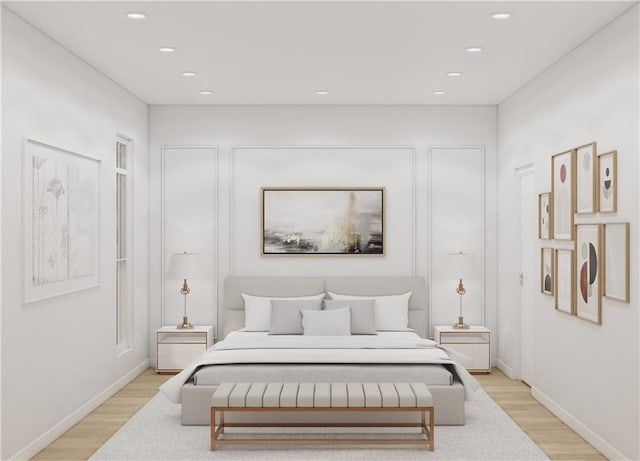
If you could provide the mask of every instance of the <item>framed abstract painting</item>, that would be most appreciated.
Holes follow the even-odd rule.
[[[538,194],[538,239],[548,240],[553,238],[552,201],[551,192]]]
[[[576,149],[576,213],[581,214],[596,213],[596,199],[597,201],[596,188],[597,167],[596,162],[596,143],[593,142],[588,144],[581,146]]]
[[[384,187],[320,188],[271,187],[262,189],[262,255],[384,255]]]
[[[598,156],[598,211],[602,213],[613,213],[617,211],[617,151],[612,151]]]
[[[604,250],[603,295],[604,297],[630,303],[629,272],[630,268],[629,251],[629,223],[606,223],[603,228],[604,236]]]
[[[541,248],[541,258],[540,265],[541,263],[540,278],[540,290],[542,294],[553,296],[554,274],[554,267],[553,248]]]
[[[574,225],[575,197],[575,150],[560,153],[552,156],[552,204],[553,238],[559,240],[573,240]]]
[[[600,325],[602,321],[601,304],[603,262],[601,238],[601,224],[581,224],[576,226],[576,272],[574,276],[576,287],[576,315],[580,318]]]
[[[554,266],[555,272],[555,281],[554,285],[555,299],[554,305],[556,310],[571,315],[575,315],[574,265],[574,251],[565,249],[555,249],[555,262]]]

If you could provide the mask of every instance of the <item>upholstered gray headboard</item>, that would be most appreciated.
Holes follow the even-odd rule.
[[[229,333],[244,326],[244,304],[241,293],[262,296],[283,296],[281,297],[312,295],[330,291],[342,294],[375,296],[405,293],[411,291],[412,295],[409,301],[409,327],[414,329],[422,337],[426,337],[427,325],[427,306],[426,283],[423,278],[413,277],[230,277],[225,280],[222,317],[223,327],[223,338]]]

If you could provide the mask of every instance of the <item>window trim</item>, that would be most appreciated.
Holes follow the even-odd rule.
[[[126,209],[125,214],[125,246],[124,258],[119,257],[117,243],[114,251],[115,259],[114,276],[116,280],[115,300],[116,354],[119,358],[132,349],[134,334],[134,298],[135,286],[134,282],[135,262],[134,253],[135,249],[134,238],[134,212],[135,204],[133,199],[134,177],[134,164],[133,160],[135,152],[133,139],[119,134],[116,138],[116,155],[114,159],[116,164],[114,171],[115,188],[120,175],[126,177],[125,198]],[[125,301],[124,314],[124,332],[120,334],[120,315],[119,302],[120,294],[117,287],[118,265],[124,261],[126,270],[125,279],[126,284],[124,297]],[[126,151],[126,162],[127,168],[121,168],[117,166],[117,144],[124,144]],[[121,224],[116,220],[116,230]],[[120,205],[116,203],[116,207]],[[117,193],[115,199],[117,200]]]

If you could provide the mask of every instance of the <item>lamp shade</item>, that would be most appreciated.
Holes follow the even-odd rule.
[[[472,254],[461,251],[453,253],[449,253],[448,258],[448,271],[451,278],[460,279],[468,279],[473,277],[475,272],[474,259]]]
[[[198,254],[185,252],[183,253],[177,253],[172,255],[167,274],[167,278],[180,280],[187,279],[197,279],[203,277],[203,272],[201,268]]]

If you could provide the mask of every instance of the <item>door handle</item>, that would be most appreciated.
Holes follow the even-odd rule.
[[[524,276],[522,272],[519,275],[519,282],[521,287],[525,286],[524,285]]]

